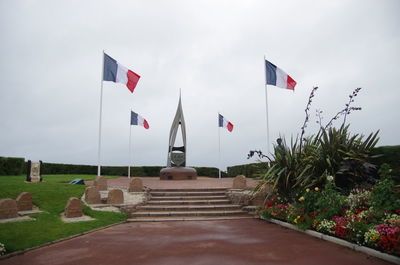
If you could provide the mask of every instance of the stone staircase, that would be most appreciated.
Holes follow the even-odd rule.
[[[208,188],[206,189],[153,189],[149,192],[151,197],[146,204],[136,208],[136,211],[131,213],[131,218],[127,220],[131,222],[158,221],[173,221],[196,220],[221,220],[232,219],[253,218],[255,217],[243,209],[241,205],[233,205],[226,195],[227,190],[222,188]]]

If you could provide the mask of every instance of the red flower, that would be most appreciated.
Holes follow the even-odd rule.
[[[275,202],[273,201],[268,201],[264,204],[269,208],[273,206]]]

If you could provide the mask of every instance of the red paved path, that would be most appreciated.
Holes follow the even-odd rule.
[[[133,264],[148,265],[152,264],[169,265],[215,265],[219,264],[236,265],[252,265],[285,264],[308,265],[318,264],[325,265],[335,265],[339,264],[348,265],[374,264],[381,265],[389,263],[307,235],[256,219],[244,219],[246,220],[183,222],[129,223],[120,225],[29,252],[23,255],[0,261],[1,265],[11,264],[48,265],[106,265],[115,264],[122,265]]]
[[[200,177],[196,180],[161,180],[157,177],[139,177],[143,180],[143,185],[149,188],[211,188],[231,188],[233,183],[233,178],[220,178],[222,179],[204,177]],[[113,179],[108,179],[108,186],[123,186],[128,187],[129,183],[129,179],[126,177],[121,177]],[[250,187],[256,187],[257,181],[253,179],[247,179],[247,185]],[[92,185],[94,181],[85,181],[85,184]]]

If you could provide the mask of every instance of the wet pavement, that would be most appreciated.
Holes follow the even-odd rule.
[[[214,265],[218,264],[241,265],[293,264],[302,265],[322,264],[326,265],[347,264],[355,265],[364,264],[391,264],[386,262],[329,242],[325,241],[257,219],[244,219],[243,220],[213,221],[159,222],[128,223],[115,226],[79,237],[28,252],[23,255],[0,261],[0,265],[13,264],[20,264],[39,265],[43,264],[62,265],[105,265],[116,264],[120,265],[131,264],[149,265],[151,264],[170,265]]]

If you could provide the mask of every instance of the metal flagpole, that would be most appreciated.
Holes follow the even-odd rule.
[[[267,155],[269,155],[270,151],[270,144],[269,127],[268,109],[268,101],[267,84],[267,76],[266,63],[266,59],[264,54],[264,63],[263,61],[265,72],[265,87],[266,105],[266,116],[267,134]]]
[[[101,138],[102,120],[102,106],[103,88],[104,70],[104,49],[102,52],[102,66],[101,85],[100,104],[99,124],[99,129],[98,148],[98,166],[97,175],[100,176],[101,176]]]
[[[131,122],[130,120],[130,125],[129,140],[129,156],[128,171],[128,177],[130,180],[130,170],[132,158],[131,151],[131,131],[132,127]],[[131,111],[132,113],[132,110]]]
[[[218,111],[218,145],[219,149],[218,160],[219,178],[220,179],[221,177],[221,152],[220,137],[220,133],[219,118],[220,113]]]

